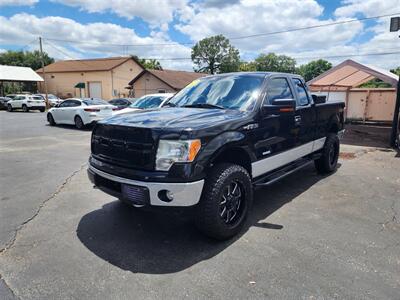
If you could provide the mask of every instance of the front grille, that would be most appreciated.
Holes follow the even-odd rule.
[[[155,151],[155,142],[153,139],[151,129],[143,128],[135,128],[124,126],[118,126],[102,124],[98,124],[94,130],[92,136],[92,153],[96,158],[108,163],[118,165],[123,167],[150,170],[154,169]]]

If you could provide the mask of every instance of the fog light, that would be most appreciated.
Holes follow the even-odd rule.
[[[174,196],[172,192],[168,190],[162,190],[158,192],[158,196],[161,201],[167,202],[171,202],[174,198]]]

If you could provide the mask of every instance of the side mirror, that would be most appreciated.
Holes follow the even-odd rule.
[[[319,104],[326,103],[326,96],[320,96],[313,94],[312,97],[313,101],[315,104]]]
[[[295,112],[296,105],[296,101],[293,99],[273,99],[270,104],[267,104],[262,107],[262,110],[264,114],[291,114]]]

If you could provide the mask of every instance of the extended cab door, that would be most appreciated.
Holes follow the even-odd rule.
[[[312,143],[315,139],[317,126],[316,121],[317,121],[316,110],[312,102],[312,98],[309,94],[306,86],[302,79],[298,77],[292,77],[291,81],[296,97],[296,107],[294,119],[295,147],[304,145],[309,144],[312,150]]]
[[[278,105],[272,105],[276,101],[290,101],[294,102],[294,95],[288,78],[278,75],[267,79],[266,95],[261,105],[259,127],[254,133],[258,133],[253,138],[254,149],[257,160],[252,166],[253,176],[256,177],[266,173],[290,162],[290,156],[285,154],[295,146],[295,136],[293,131],[294,127],[294,105],[286,109],[280,109]]]

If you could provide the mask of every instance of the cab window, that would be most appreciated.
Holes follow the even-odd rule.
[[[303,83],[300,79],[296,78],[294,78],[293,81],[296,91],[298,95],[297,104],[299,106],[304,106],[309,104],[309,100],[305,87]]]
[[[273,100],[280,99],[293,99],[293,94],[291,90],[288,82],[286,78],[273,78],[269,81],[267,91],[267,100],[269,105]]]

